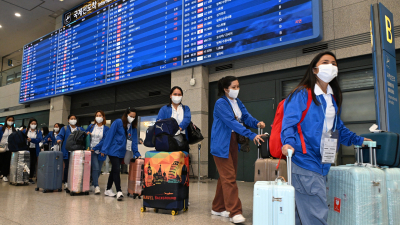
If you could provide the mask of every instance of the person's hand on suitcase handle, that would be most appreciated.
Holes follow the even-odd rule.
[[[265,123],[262,121],[258,123],[257,126],[258,127],[264,129],[265,127]]]
[[[257,146],[262,144],[260,143],[265,141],[262,139],[262,135],[257,135],[253,140],[255,145],[257,145]]]
[[[283,146],[282,149],[282,154],[286,156],[288,156],[288,151],[289,149],[292,150],[292,154],[294,154],[295,151],[293,147],[288,144],[287,144]]]
[[[374,141],[368,138],[364,138],[364,141]],[[361,146],[364,147],[364,145]]]

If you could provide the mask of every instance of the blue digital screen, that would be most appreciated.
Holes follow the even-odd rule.
[[[120,0],[80,19],[31,43],[24,46],[20,96],[20,103],[28,102],[53,96],[104,85],[138,77],[146,76],[234,57],[258,53],[283,47],[289,47],[321,40],[321,0],[250,0],[246,1],[232,0]]]

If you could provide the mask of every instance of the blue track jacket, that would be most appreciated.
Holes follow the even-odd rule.
[[[63,159],[68,159],[69,157],[68,151],[66,149],[66,143],[67,139],[71,133],[70,125],[68,125],[61,128],[61,129],[56,139],[58,140],[56,141],[61,140],[62,142],[62,146],[61,150],[63,153]],[[85,131],[84,130],[82,127],[77,127],[77,130]],[[82,150],[84,150],[83,148]]]
[[[229,158],[229,149],[231,137],[232,130],[239,134],[249,138],[252,140],[256,137],[256,134],[242,125],[237,121],[230,105],[229,99],[225,95],[223,97],[217,100],[215,104],[213,115],[214,120],[213,121],[211,133],[211,145],[210,147],[212,155],[222,158]],[[257,129],[257,125],[259,121],[252,117],[247,110],[243,104],[239,99],[236,99],[239,107],[242,113],[242,121],[248,126],[252,128]]]
[[[44,144],[48,143],[47,144],[49,143],[48,138],[51,138],[52,146],[49,147],[52,147],[57,144],[57,141],[54,135],[54,131],[51,131],[44,139],[44,141],[45,139]]]
[[[307,107],[308,94],[306,89],[294,92],[290,102],[286,100],[284,104],[284,117],[282,123],[282,127],[281,140],[283,145],[289,144],[295,149],[295,153],[292,159],[294,163],[300,167],[320,174],[324,176],[328,174],[331,164],[321,164],[320,145],[325,116],[322,109],[321,105],[316,105],[313,100],[301,126],[306,145],[307,153],[303,155],[300,138],[297,129],[297,125],[301,119],[302,113]],[[334,122],[339,133],[339,138],[338,143],[348,146],[353,145],[362,145],[364,138],[357,135],[344,126],[339,114],[337,117],[337,121]],[[321,103],[326,111],[327,104],[324,98],[322,96]],[[336,113],[338,109],[334,98],[332,101],[336,111]]]
[[[43,136],[41,131],[35,130],[36,134],[37,134],[37,138],[33,139],[31,139],[31,142],[35,144],[36,151],[36,155],[39,156],[40,150],[39,143],[42,141],[43,137]],[[24,133],[25,134],[26,134],[28,130],[26,130],[22,132]]]
[[[107,155],[116,157],[121,158],[125,158],[126,148],[126,144],[127,140],[125,130],[123,126],[123,123],[121,119],[116,119],[112,124],[104,140],[103,145],[100,152]],[[138,144],[137,129],[131,126],[127,133],[127,134],[131,136],[132,144],[132,150],[134,157],[139,157],[141,156],[138,150]]]
[[[103,135],[102,140],[92,149],[96,151],[100,151],[103,145],[106,135],[110,128],[104,125],[103,131]],[[85,132],[87,133],[88,132],[92,133],[94,129],[95,125],[96,124],[91,124],[86,130]],[[107,156],[101,156],[101,154],[98,154],[98,160],[101,161],[105,161]]]

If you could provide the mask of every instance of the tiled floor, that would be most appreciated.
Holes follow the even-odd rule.
[[[24,186],[20,186],[16,187],[0,181],[0,225],[27,224],[31,225],[42,224],[91,224],[95,225],[108,224],[144,224],[148,225],[155,224],[182,224],[186,225],[209,224],[230,224],[228,218],[223,218],[216,216],[211,216],[210,211],[216,185],[216,180],[207,180],[207,183],[190,183],[190,204],[188,213],[179,212],[179,215],[172,216],[169,211],[161,211],[156,214],[152,209],[148,209],[147,212],[141,213],[142,200],[134,199],[125,197],[124,201],[119,202],[114,198],[104,196],[103,193],[99,196],[95,196],[92,192],[89,196],[74,196],[72,197],[64,192],[60,193],[44,193],[34,191],[36,185]],[[243,214],[247,220],[245,224],[251,224],[252,218],[252,209],[253,183],[248,183],[238,182],[240,195],[243,206]],[[100,187],[105,187],[108,175],[102,175],[100,178]],[[123,189],[127,189],[127,175],[121,175]]]

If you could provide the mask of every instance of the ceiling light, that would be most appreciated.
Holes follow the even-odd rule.
[[[15,16],[20,17],[21,17],[21,14],[19,13],[15,13]]]
[[[1,28],[2,28],[1,24],[0,27]]]
[[[64,0],[59,0],[62,1]]]

